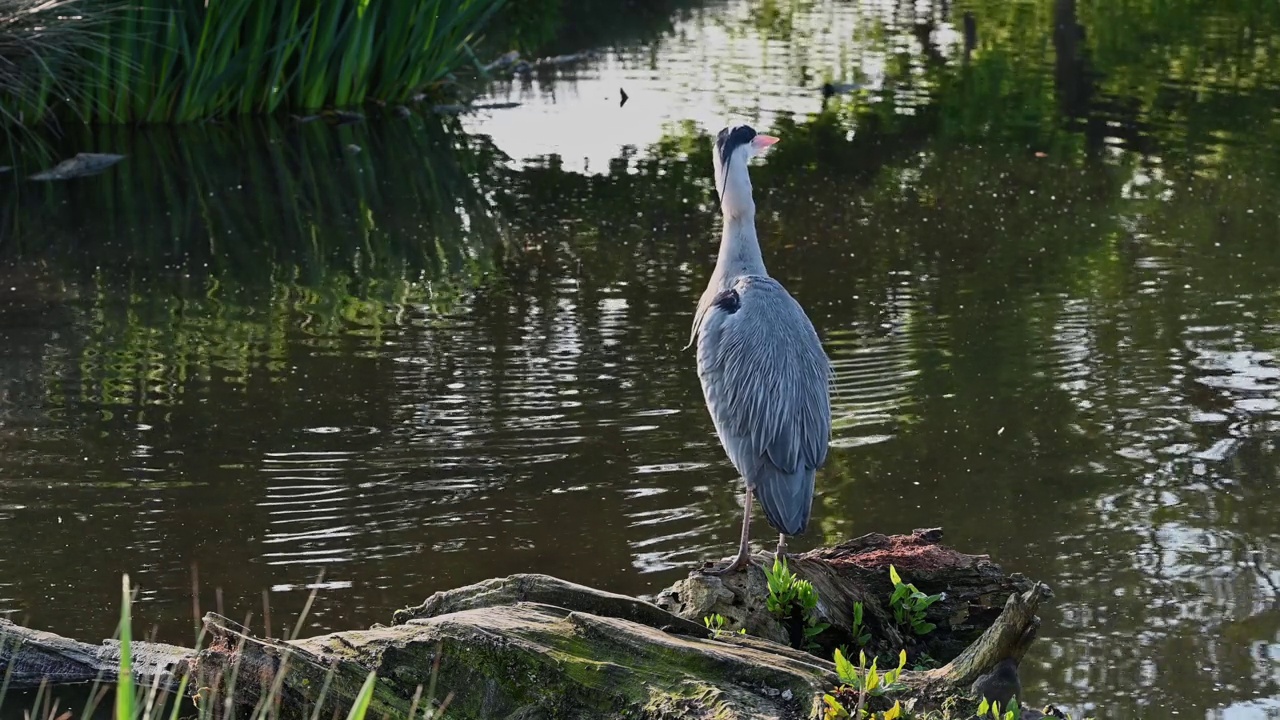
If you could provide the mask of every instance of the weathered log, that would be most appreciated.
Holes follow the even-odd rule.
[[[26,628],[5,620],[0,620],[0,673],[10,672],[9,687],[16,690],[35,689],[43,682],[54,685],[84,683],[100,680],[114,684],[119,676],[120,646],[116,640],[105,640],[97,646],[62,637],[52,633]],[[135,641],[131,643],[133,674],[139,685],[150,687],[157,684],[160,689],[176,689],[180,675],[186,668],[185,662],[194,656],[194,650],[160,643]]]
[[[789,635],[778,621],[757,612],[764,599],[763,572],[756,568],[740,576],[717,578],[697,572],[659,596],[659,605],[538,575],[517,575],[435,594],[419,606],[396,612],[392,625],[290,641],[262,640],[235,623],[212,613],[204,618],[209,645],[198,653],[169,646],[145,647],[152,657],[136,669],[139,684],[170,686],[178,673],[190,670],[196,701],[237,709],[254,708],[269,698],[282,718],[345,715],[370,671],[378,676],[370,717],[406,717],[413,706],[448,701],[450,718],[752,718],[806,718],[820,715],[821,697],[839,684],[831,662],[788,645]],[[975,679],[1007,658],[1022,659],[1038,627],[1037,605],[1051,594],[1045,586],[1006,576],[985,557],[964,555],[937,544],[937,533],[924,532],[908,537],[870,536],[795,558],[791,568],[814,583],[822,599],[824,616],[838,624],[854,599],[862,599],[868,612],[884,612],[890,584],[881,563],[892,562],[926,593],[948,578],[955,579],[936,619],[941,647],[968,633],[979,637],[940,669],[904,673],[898,698],[914,713],[944,708],[961,717],[974,704],[965,697]],[[99,648],[14,626],[0,626],[25,641],[13,652],[0,655],[0,670],[11,664],[23,682],[113,680],[111,645]],[[781,641],[705,629],[699,613],[723,608]],[[891,618],[878,618],[886,647],[912,638],[890,634]],[[681,603],[676,616],[659,607],[663,603]]]
[[[843,643],[855,648],[851,641],[854,604],[863,603],[863,625],[874,637],[867,652],[895,653],[906,648],[913,657],[925,653],[940,663],[950,661],[993,624],[1010,594],[1027,592],[1035,585],[1020,574],[1008,575],[986,555],[969,555],[940,544],[942,530],[927,528],[902,537],[874,533],[789,558],[788,567],[798,578],[811,582],[819,598],[818,616],[831,626],[816,639],[826,657]],[[654,604],[675,615],[697,621],[717,613],[726,618],[726,627],[785,644],[797,645],[799,627],[771,615],[765,605],[768,589],[764,567],[773,565],[774,554],[762,551],[749,571],[721,577],[697,572],[658,594]],[[925,618],[936,625],[935,631],[920,637],[896,624],[888,601],[894,589],[888,571],[893,564],[905,580],[927,594],[943,593],[943,598],[929,608]]]
[[[707,637],[712,633],[704,624],[675,616],[659,607],[639,599],[598,590],[544,575],[519,574],[503,578],[493,579],[462,588],[436,593],[420,605],[396,611],[393,615],[394,624],[403,624],[414,619],[429,618],[460,611],[523,602],[540,603],[595,615],[629,620],[679,634]]]

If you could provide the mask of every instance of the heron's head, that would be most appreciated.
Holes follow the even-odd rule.
[[[753,213],[754,207],[747,167],[748,161],[779,141],[777,137],[759,134],[747,124],[723,128],[718,134],[714,143],[713,160],[716,188],[721,204],[722,213],[730,217]]]

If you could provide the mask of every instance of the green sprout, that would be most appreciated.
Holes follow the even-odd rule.
[[[800,579],[789,570],[785,561],[775,557],[773,568],[765,568],[766,577],[768,582],[769,595],[766,602],[767,609],[776,617],[783,619],[792,618],[798,609],[804,623],[803,635],[806,642],[805,649],[817,649],[817,643],[811,640],[831,626],[818,621],[817,607],[819,598],[811,583]]]
[[[926,610],[933,604],[943,598],[942,594],[927,595],[919,590],[912,584],[905,584],[892,564],[889,569],[894,589],[890,599],[890,604],[896,623],[901,626],[908,626],[918,635],[925,635],[935,629],[936,625],[925,620]]]
[[[871,634],[865,631],[863,623],[863,603],[859,602],[855,602],[853,608],[852,635],[857,645],[861,648],[866,646],[871,638]]]
[[[842,684],[837,691],[856,692],[857,700],[852,713],[832,694],[823,695],[824,709],[823,720],[837,720],[841,718],[873,718],[877,720],[894,720],[902,714],[900,703],[896,702],[890,710],[877,714],[868,713],[865,707],[867,698],[881,696],[899,689],[898,680],[906,664],[907,656],[905,650],[900,651],[898,667],[882,674],[877,670],[877,660],[873,659],[870,667],[866,667],[866,654],[860,650],[858,666],[853,665],[838,649],[834,655],[837,674]]]
[[[712,632],[713,639],[718,639],[723,632],[726,632],[725,626],[727,622],[725,617],[718,613],[703,618],[704,625]],[[740,628],[736,634],[746,635],[746,628]]]

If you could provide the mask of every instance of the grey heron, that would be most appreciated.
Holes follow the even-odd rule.
[[[741,124],[720,130],[714,144],[713,163],[723,222],[717,264],[696,308],[689,345],[696,345],[697,370],[707,407],[723,448],[745,483],[745,498],[739,552],[733,561],[714,575],[742,569],[750,563],[749,534],[753,496],[758,497],[767,521],[779,534],[777,556],[784,556],[787,536],[803,533],[810,518],[816,470],[824,464],[828,450],[831,426],[829,387],[831,367],[814,327],[797,301],[766,271],[755,226],[755,209],[747,162],[779,140]]]

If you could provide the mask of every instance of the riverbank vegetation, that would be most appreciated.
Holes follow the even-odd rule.
[[[357,105],[369,100],[396,104],[439,86],[449,73],[470,61],[470,44],[505,0],[421,0],[411,3],[377,0],[348,3],[309,3],[295,0],[143,0],[0,0],[0,122],[7,126],[30,126],[53,120],[73,119],[98,123],[171,122]]]

